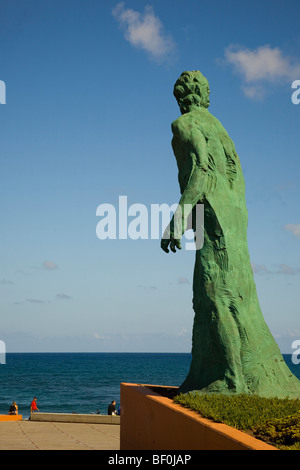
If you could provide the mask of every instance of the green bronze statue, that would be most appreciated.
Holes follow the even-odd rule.
[[[162,249],[167,252],[181,248],[180,240],[187,227],[187,218],[193,213],[197,204],[204,204],[204,241],[201,249],[196,250],[193,283],[193,299],[194,319],[192,343],[192,359],[189,374],[179,389],[182,393],[195,390],[205,393],[240,394],[245,393],[269,397],[276,396],[280,398],[300,398],[300,382],[291,372],[284,360],[279,349],[262,316],[250,261],[247,239],[247,221],[248,217],[245,199],[245,184],[239,159],[233,142],[220,122],[208,111],[209,101],[209,85],[207,79],[198,71],[182,72],[173,89],[182,115],[172,123],[172,146],[177,163],[181,196],[178,207],[181,211],[175,213],[161,242]],[[190,207],[191,214],[184,211],[184,207]]]

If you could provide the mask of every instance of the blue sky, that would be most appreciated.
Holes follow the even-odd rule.
[[[0,105],[1,161],[0,339],[5,341],[7,351],[150,351],[190,352],[193,319],[192,300],[193,250],[165,255],[158,240],[101,240],[96,236],[97,207],[105,203],[114,205],[118,212],[119,196],[127,196],[128,206],[138,202],[149,209],[152,204],[175,204],[179,199],[176,162],[171,149],[171,123],[181,114],[172,93],[175,80],[185,70],[200,70],[209,80],[211,92],[210,112],[220,120],[234,141],[244,171],[249,218],[248,243],[260,302],[265,320],[283,352],[292,353],[292,341],[300,339],[299,306],[300,267],[299,154],[300,105],[292,103],[292,82],[300,79],[300,39],[299,24],[300,4],[296,1],[201,1],[155,0],[151,1],[53,0],[0,0],[0,33],[1,55],[0,79],[6,84],[6,104]]]

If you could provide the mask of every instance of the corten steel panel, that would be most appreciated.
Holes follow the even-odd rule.
[[[278,450],[271,446],[240,431],[220,423],[214,423],[207,419],[201,418],[196,412],[188,410],[181,406],[173,403],[169,398],[159,395],[146,385],[121,383],[121,415],[120,450]],[[155,387],[153,384],[148,386]]]

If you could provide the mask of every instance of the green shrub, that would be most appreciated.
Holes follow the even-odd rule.
[[[263,424],[258,425],[253,428],[253,430],[257,437],[264,439],[266,438],[277,444],[281,446],[285,446],[289,447],[296,444],[296,443],[300,443],[300,413],[299,413],[284,418],[272,419],[268,420]]]
[[[196,392],[191,392],[186,394],[180,394],[174,398],[174,402],[198,412],[204,417],[214,421],[224,423],[239,430],[252,431],[258,438],[269,441],[278,446],[295,446],[292,448],[300,448],[300,399],[296,400],[272,398],[267,398],[250,395],[234,395],[230,396],[221,394],[211,395],[200,394]]]

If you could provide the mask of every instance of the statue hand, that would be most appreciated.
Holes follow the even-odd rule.
[[[170,246],[171,251],[175,253],[176,252],[176,248],[179,250],[181,250],[181,245],[180,240],[176,239],[175,239],[171,237],[170,239],[162,239],[161,242],[161,248],[167,253],[169,253],[169,244]]]

